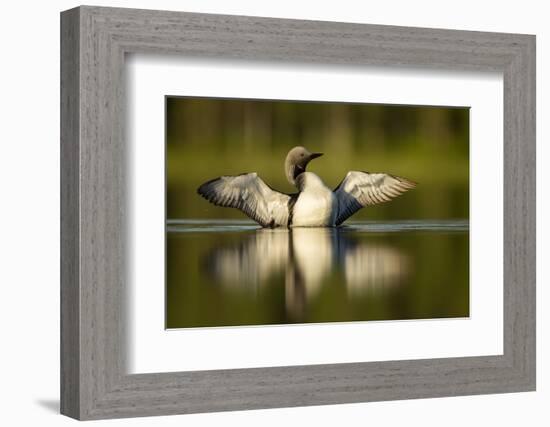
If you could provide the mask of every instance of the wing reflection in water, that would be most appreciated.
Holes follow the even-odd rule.
[[[248,238],[232,246],[220,247],[206,254],[203,264],[207,274],[212,275],[215,281],[221,285],[251,292],[259,292],[261,287],[266,286],[271,278],[278,274],[285,279],[285,303],[287,315],[291,320],[298,321],[303,318],[308,303],[315,298],[332,274],[341,273],[346,280],[339,280],[338,286],[346,286],[348,298],[375,292],[386,292],[404,282],[410,271],[410,263],[407,255],[400,250],[385,243],[381,244],[374,241],[360,242],[341,229],[329,228],[295,228],[290,230],[274,229],[260,229]]]

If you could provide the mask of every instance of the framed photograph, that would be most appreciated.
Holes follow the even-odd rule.
[[[82,6],[61,13],[61,413],[77,419],[99,419],[525,391],[535,390],[535,36]]]
[[[469,317],[469,108],[268,100],[172,97],[166,97],[166,329],[177,328]],[[407,197],[391,202],[417,186],[413,180],[392,174],[360,171],[369,163],[391,170],[399,167],[402,173],[430,186],[424,190],[435,201],[424,204],[421,198]],[[208,175],[216,171],[232,174],[214,178]],[[301,145],[314,146],[321,151],[313,152]]]

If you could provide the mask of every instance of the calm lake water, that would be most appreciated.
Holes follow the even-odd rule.
[[[469,317],[469,226],[467,220],[438,221],[400,221],[388,222],[372,221],[350,222],[339,228],[260,229],[254,222],[244,220],[169,220],[167,224],[166,307],[166,327],[173,328],[354,321]]]

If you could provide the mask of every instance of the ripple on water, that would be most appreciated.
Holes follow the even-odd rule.
[[[410,220],[388,221],[350,221],[337,228],[346,232],[369,233],[423,232],[464,232],[469,230],[469,220]],[[256,230],[262,228],[256,223],[249,220],[206,219],[170,219],[166,221],[166,231],[170,233],[180,233],[199,232],[204,233],[227,232],[236,232]]]

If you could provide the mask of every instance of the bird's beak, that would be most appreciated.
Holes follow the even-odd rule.
[[[323,153],[311,153],[309,157],[310,159],[311,160],[319,157],[323,155]]]

